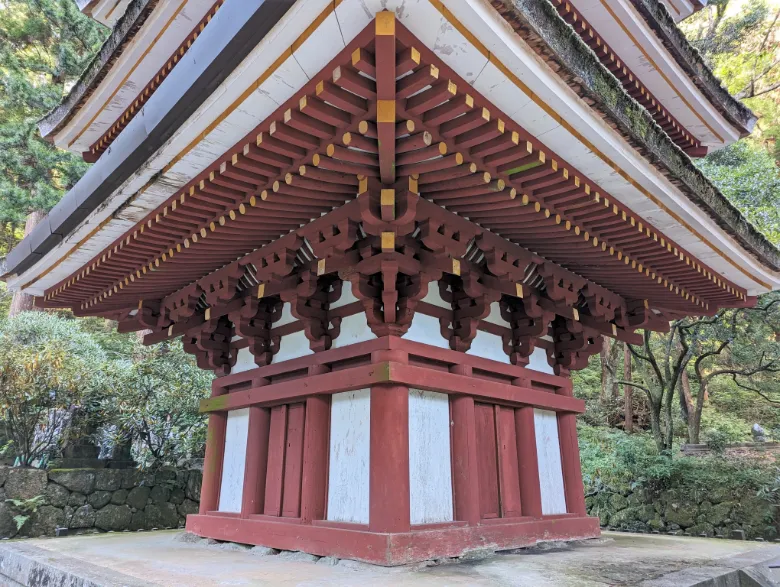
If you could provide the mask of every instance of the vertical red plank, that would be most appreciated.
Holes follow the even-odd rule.
[[[408,423],[408,410],[409,394],[408,387],[401,385],[376,385],[371,388],[370,405],[370,429],[369,528],[371,532],[410,532],[409,438]]]
[[[304,442],[301,505],[301,519],[305,522],[324,519],[327,499],[327,482],[329,423],[330,402],[328,396],[314,396],[306,399],[306,414]]]
[[[265,491],[264,510],[265,515],[281,516],[282,489],[286,436],[287,406],[283,405],[271,409],[267,470]]]
[[[558,413],[558,422],[559,437],[567,512],[583,516],[587,515],[586,510],[576,426],[576,415],[572,413]]]
[[[517,444],[517,450],[519,465],[520,491],[522,511],[522,515],[538,518],[542,516],[541,493],[534,421],[534,411],[532,407],[526,406],[515,410],[515,417]]]
[[[452,423],[452,437],[451,442],[453,457],[453,476],[455,519],[459,521],[466,521],[470,525],[477,525],[480,520],[479,491],[479,481],[477,465],[477,448],[475,424],[475,405],[472,397],[466,396],[456,396],[451,399]]]
[[[516,431],[514,409],[496,406],[497,434],[500,494],[501,500],[501,516],[505,518],[522,516],[521,503]]]
[[[268,453],[268,447],[270,423],[270,410],[256,406],[251,406],[249,414],[246,461],[242,499],[242,518],[254,514],[262,513],[264,502]]]
[[[303,463],[303,449],[305,414],[305,404],[299,403],[288,406],[287,436],[286,440],[284,474],[282,508],[282,517],[299,517],[300,513],[302,469]]]
[[[499,518],[499,501],[498,470],[494,406],[476,403],[475,408],[475,422],[477,453],[477,461],[479,480],[480,510],[481,518]]]
[[[379,156],[380,177],[382,182],[389,187],[395,180],[395,133],[396,111],[396,55],[395,16],[393,12],[384,11],[376,14],[375,25],[375,50],[377,105],[377,110],[376,114]]]
[[[204,514],[218,509],[220,487],[224,452],[227,421],[227,412],[214,412],[209,415],[204,461],[203,478],[199,508],[199,513]]]

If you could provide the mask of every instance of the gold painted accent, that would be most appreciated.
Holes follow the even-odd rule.
[[[383,251],[393,251],[395,248],[395,232],[381,232],[381,247]]]
[[[580,319],[579,313],[577,309],[576,308],[572,308],[573,318],[575,321],[579,321]]]
[[[368,180],[365,176],[359,180],[358,193],[358,194],[362,194],[368,191]]]
[[[516,283],[516,297],[523,298],[524,296],[523,285],[520,283]]]
[[[208,321],[211,319],[211,308],[206,308],[204,315],[205,320]]]
[[[461,263],[459,259],[452,258],[452,274],[459,276],[461,275]]]
[[[395,206],[395,190],[391,189],[382,189],[380,199],[382,206]]]
[[[396,123],[396,100],[376,100],[377,112],[376,117],[377,123]]]
[[[266,284],[262,283],[258,285],[257,294],[257,298],[259,299],[264,297],[265,293],[265,285]]]
[[[376,14],[375,27],[375,34],[382,36],[395,35],[395,13],[391,11],[383,11]]]
[[[317,271],[317,275],[320,276],[325,274],[326,270],[326,260],[324,259],[320,259],[318,260]]]

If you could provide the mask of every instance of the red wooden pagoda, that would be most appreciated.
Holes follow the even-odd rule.
[[[691,165],[690,160],[748,133],[755,118],[672,44],[673,20],[657,2],[502,2],[421,0],[392,7],[373,2],[135,1],[127,3],[102,54],[40,130],[58,145],[80,151],[95,164],[41,227],[7,258],[9,285],[39,296],[39,305],[117,319],[120,331],[145,331],[148,345],[179,337],[201,368],[215,371],[212,397],[202,403],[208,432],[200,514],[188,517],[187,528],[201,536],[391,565],[463,553],[476,548],[508,549],[550,540],[598,536],[598,519],[586,516],[575,419],[585,405],[573,396],[570,371],[584,367],[605,336],[638,344],[641,329],[664,331],[672,319],[752,304],[755,295],[780,285],[780,256]],[[109,20],[103,2],[89,2],[87,8]]]

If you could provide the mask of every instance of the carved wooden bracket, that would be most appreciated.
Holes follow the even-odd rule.
[[[273,296],[259,299],[253,296],[245,298],[244,303],[241,309],[228,315],[235,328],[235,334],[248,341],[250,351],[254,357],[255,363],[259,366],[269,365],[279,349],[280,337],[271,335],[272,324],[281,318],[283,304],[281,299],[277,296]]]
[[[195,355],[198,367],[208,370],[212,370],[219,376],[227,375],[235,363],[237,356],[237,349],[231,347],[233,332],[232,324],[228,318],[223,316],[215,319],[206,321],[197,331],[189,333],[183,337],[183,345],[186,352]]]

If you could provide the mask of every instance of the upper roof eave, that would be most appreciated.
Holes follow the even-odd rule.
[[[620,133],[652,163],[671,179],[688,199],[707,214],[725,231],[734,238],[761,263],[775,271],[780,270],[780,250],[749,222],[738,210],[704,175],[656,123],[647,110],[627,94],[621,83],[606,69],[593,52],[561,17],[550,1],[528,0],[490,0],[507,22],[546,60],[555,62],[557,73],[596,109],[615,125]],[[635,2],[655,3],[657,0],[631,0]],[[744,110],[752,115],[746,107],[740,105]]]
[[[698,50],[690,44],[666,8],[660,0],[630,0],[633,5],[664,46],[697,87],[724,118],[737,129],[743,138],[752,132],[757,119],[756,115],[746,106],[731,95],[705,62]],[[697,7],[696,13],[706,6],[706,2],[694,2]]]
[[[44,139],[53,142],[53,137],[69,123],[109,73],[113,65],[119,58],[157,5],[160,0],[132,0],[124,14],[116,23],[110,35],[61,103],[41,119],[38,124],[39,131]]]

